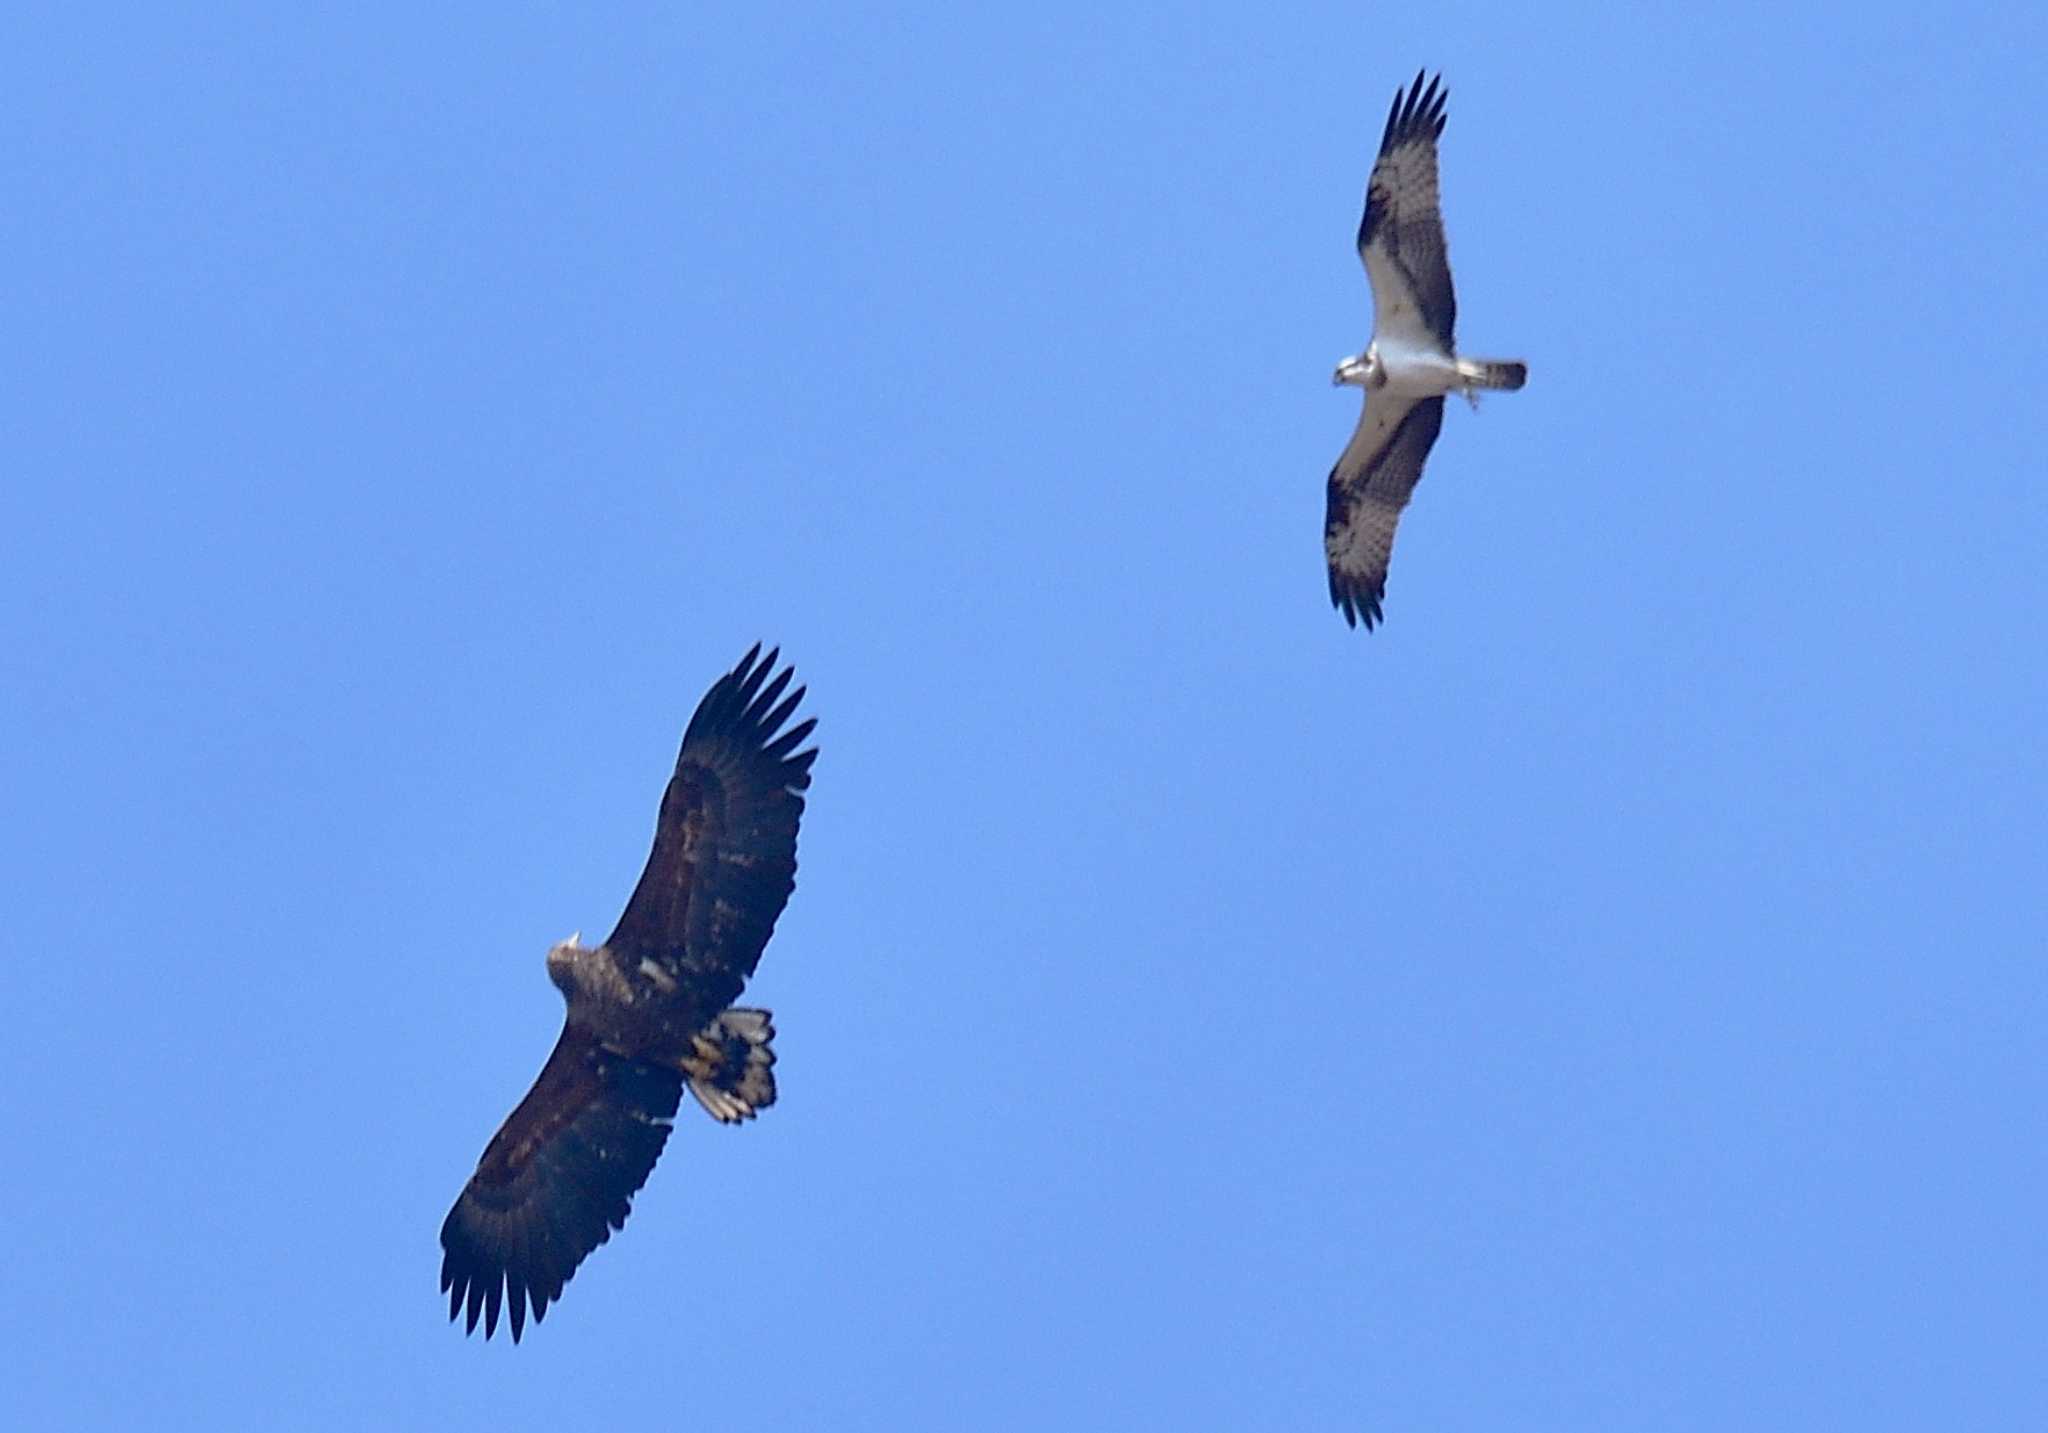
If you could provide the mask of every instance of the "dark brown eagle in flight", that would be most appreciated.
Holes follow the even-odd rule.
[[[684,1085],[713,1118],[731,1124],[775,1102],[770,1012],[734,1007],[793,889],[797,834],[816,749],[795,750],[815,728],[814,718],[780,731],[805,694],[802,687],[784,697],[793,669],[768,679],[779,653],[761,658],[758,643],[701,701],[689,723],[660,808],[652,854],[616,928],[599,948],[583,948],[575,937],[547,952],[547,972],[568,1003],[564,1031],[532,1088],[492,1139],[442,1228],[442,1290],[449,1295],[451,1321],[466,1308],[469,1333],[482,1315],[487,1339],[494,1333],[503,1303],[515,1343],[521,1337],[529,1303],[537,1324],[585,1257],[620,1228],[665,1145]]]

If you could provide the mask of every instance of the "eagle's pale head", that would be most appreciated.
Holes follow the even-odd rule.
[[[547,954],[546,961],[549,978],[567,996],[573,992],[575,977],[574,973],[578,958],[582,953],[579,931],[552,947]]]
[[[1333,378],[1334,385],[1350,385],[1368,389],[1377,389],[1384,386],[1386,379],[1385,369],[1373,344],[1363,354],[1345,358],[1337,365]]]

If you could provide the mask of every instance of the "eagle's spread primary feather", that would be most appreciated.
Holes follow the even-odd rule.
[[[1359,423],[1328,479],[1325,542],[1331,600],[1352,626],[1362,620],[1369,630],[1380,620],[1395,529],[1440,429],[1445,393],[1520,388],[1527,377],[1523,363],[1464,359],[1455,350],[1456,306],[1439,203],[1437,148],[1446,120],[1447,93],[1438,77],[1425,86],[1420,72],[1412,85],[1395,93],[1368,188],[1356,243],[1374,294],[1374,333],[1366,353],[1340,363],[1335,380],[1368,391]]]
[[[585,1257],[620,1228],[665,1145],[686,1083],[711,1115],[727,1123],[747,1118],[774,1101],[772,1028],[766,1011],[729,1009],[753,972],[794,885],[796,839],[816,749],[796,750],[816,726],[810,718],[782,730],[804,694],[801,688],[783,699],[791,668],[768,680],[778,655],[756,647],[708,691],[689,723],[661,807],[652,854],[614,932],[595,950],[570,941],[549,951],[548,970],[569,1004],[563,1031],[539,1078],[491,1141],[443,1226],[441,1286],[456,1317],[492,1336],[503,1307],[516,1343],[529,1307],[537,1324]]]

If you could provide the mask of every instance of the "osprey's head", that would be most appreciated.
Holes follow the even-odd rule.
[[[574,992],[576,959],[582,954],[579,931],[557,944],[548,951],[546,959],[548,973],[552,982],[567,996]]]
[[[1333,378],[1333,384],[1358,386],[1367,389],[1376,389],[1384,386],[1386,379],[1385,371],[1374,345],[1369,347],[1364,354],[1345,358],[1337,365]]]

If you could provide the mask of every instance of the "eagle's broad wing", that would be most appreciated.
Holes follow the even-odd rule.
[[[504,1300],[514,1341],[520,1339],[529,1300],[537,1323],[588,1254],[621,1227],[664,1146],[680,1099],[681,1074],[607,1052],[587,1033],[568,1025],[532,1088],[495,1135],[442,1227],[442,1290],[449,1295],[451,1319],[467,1308],[467,1330],[474,1331],[481,1312],[487,1339],[494,1333]]]
[[[1419,72],[1412,87],[1395,95],[1368,188],[1356,244],[1372,286],[1375,308],[1375,335],[1383,341],[1404,331],[1430,336],[1446,355],[1453,352],[1456,309],[1439,201],[1437,143],[1444,126],[1447,95],[1438,76],[1425,88]]]
[[[657,962],[709,1019],[736,999],[751,975],[794,886],[797,833],[816,749],[795,750],[816,726],[812,718],[780,731],[805,694],[801,687],[778,703],[794,672],[789,667],[768,681],[778,652],[761,657],[758,645],[707,692],[687,726],[675,770],[661,803],[655,840],[644,872],[606,945],[631,979],[645,959]]]
[[[1376,394],[1368,399],[1352,439],[1331,472],[1328,483],[1325,538],[1331,601],[1354,627],[1361,618],[1369,631],[1382,617],[1382,605],[1395,530],[1442,424],[1444,400],[1440,395],[1404,406],[1403,401]]]

